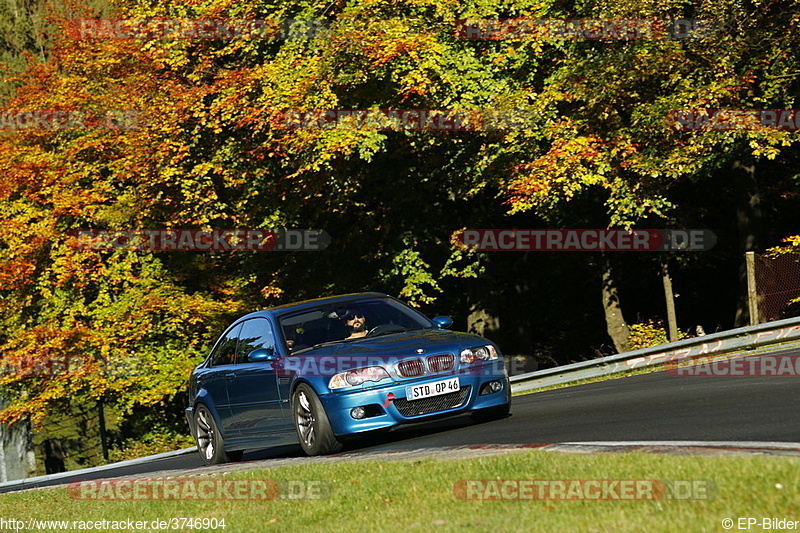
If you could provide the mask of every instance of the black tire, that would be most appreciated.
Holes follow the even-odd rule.
[[[510,412],[510,403],[482,409],[474,411],[470,415],[473,421],[480,423],[506,418]]]
[[[205,405],[198,404],[195,409],[195,415],[196,439],[198,451],[205,465],[212,465],[235,461],[239,461],[243,455],[243,451],[226,452],[224,449],[224,443],[216,423],[211,413]]]
[[[293,417],[299,441],[305,453],[310,456],[325,455],[338,452],[343,448],[343,444],[334,435],[323,406],[311,387],[302,382],[295,390],[292,396]]]

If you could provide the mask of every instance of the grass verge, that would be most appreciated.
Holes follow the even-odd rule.
[[[645,531],[652,532],[723,531],[722,520],[754,517],[760,521],[765,517],[796,519],[800,516],[800,471],[797,458],[729,456],[725,457],[660,455],[641,453],[576,455],[534,450],[468,459],[396,461],[338,461],[231,473],[222,478],[208,476],[182,479],[273,480],[285,484],[315,481],[328,488],[329,495],[321,499],[280,499],[269,501],[218,499],[202,501],[150,501],[74,499],[66,488],[50,488],[0,495],[0,518],[17,520],[122,521],[130,519],[147,521],[185,517],[225,519],[224,533],[276,531],[329,532],[370,531],[476,531],[480,532],[515,531]],[[582,500],[466,501],[455,496],[454,487],[461,480],[511,479],[562,480],[594,479],[699,480],[713,487],[707,499],[685,500],[666,499],[654,501]],[[209,531],[213,529],[185,527],[171,531]],[[64,531],[39,524],[38,531]]]

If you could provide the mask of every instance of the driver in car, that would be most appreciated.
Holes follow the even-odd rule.
[[[366,320],[363,312],[358,310],[350,309],[339,319],[348,327],[350,334],[344,340],[348,340],[362,338],[367,335]]]

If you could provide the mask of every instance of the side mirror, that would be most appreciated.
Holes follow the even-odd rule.
[[[453,322],[452,318],[444,316],[438,316],[432,319],[434,323],[438,329],[446,329],[451,326]]]
[[[250,362],[258,362],[273,361],[279,358],[274,352],[274,347],[269,347],[267,348],[259,348],[252,351],[248,354],[247,359]]]

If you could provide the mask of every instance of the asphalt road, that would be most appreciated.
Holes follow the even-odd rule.
[[[800,377],[740,377],[676,376],[663,372],[647,374],[514,397],[511,416],[505,419],[477,425],[465,415],[435,422],[404,427],[379,436],[350,443],[345,450],[350,453],[480,444],[518,444],[599,441],[733,441],[800,442],[800,427],[797,422],[800,411]],[[191,469],[196,473],[204,468],[196,453],[162,460],[47,482],[37,486],[61,484],[82,479],[95,479],[152,473],[164,470]],[[303,456],[298,445],[247,452],[243,459],[247,461],[268,461],[273,458]],[[790,354],[794,352],[784,351],[761,355]]]

